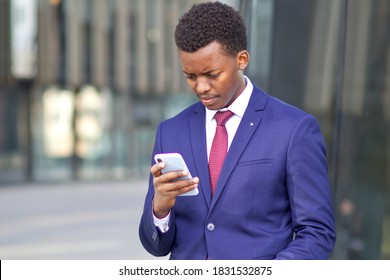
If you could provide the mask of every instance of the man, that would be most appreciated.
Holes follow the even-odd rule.
[[[145,249],[156,257],[170,254],[170,259],[327,259],[332,252],[335,240],[334,220],[324,144],[318,123],[313,116],[269,96],[250,81],[243,73],[249,62],[247,47],[246,29],[240,14],[230,6],[217,2],[196,4],[180,19],[175,31],[175,39],[183,72],[190,87],[200,100],[174,117],[161,123],[157,130],[153,156],[158,153],[181,153],[193,178],[179,181],[173,181],[188,174],[182,171],[162,173],[165,163],[152,164],[150,182],[139,230],[140,239]],[[219,177],[215,178],[215,158],[213,138],[221,128],[226,130],[228,151]],[[232,116],[223,123],[216,123],[217,111],[230,111]],[[197,187],[200,193],[196,196],[178,196]],[[216,156],[224,157],[220,150]]]

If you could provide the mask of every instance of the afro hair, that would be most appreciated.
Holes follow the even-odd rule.
[[[221,44],[227,53],[234,56],[239,52],[247,49],[247,41],[246,28],[240,13],[233,8],[223,3],[217,1],[215,2],[208,2],[193,5],[191,9],[180,18],[176,28],[174,36],[177,47],[183,51],[192,53],[203,47],[215,41]]]

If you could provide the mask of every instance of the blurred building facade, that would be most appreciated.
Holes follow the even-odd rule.
[[[56,182],[79,180],[125,180],[148,176],[151,153],[156,125],[162,120],[175,114],[195,100],[187,87],[181,71],[173,38],[173,32],[178,19],[192,4],[203,1],[178,0],[0,0],[0,185],[29,181]],[[295,0],[231,0],[226,2],[240,10],[247,24],[251,62],[246,74],[268,93],[315,115],[319,121],[327,144],[330,176],[333,190],[338,236],[336,247],[332,259],[390,259],[390,0]]]

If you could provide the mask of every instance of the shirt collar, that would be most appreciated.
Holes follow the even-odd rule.
[[[249,103],[250,98],[253,90],[253,85],[250,80],[249,78],[244,75],[245,83],[246,81],[246,86],[244,90],[231,105],[227,108],[221,109],[221,111],[229,110],[239,117],[242,118]],[[205,107],[206,111],[206,122],[207,122],[211,121],[214,117],[214,115],[220,110],[211,110]]]

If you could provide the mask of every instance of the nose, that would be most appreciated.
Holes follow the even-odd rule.
[[[196,91],[198,94],[202,94],[207,92],[209,91],[211,87],[209,82],[207,78],[199,77],[196,82],[196,88],[195,86]]]

